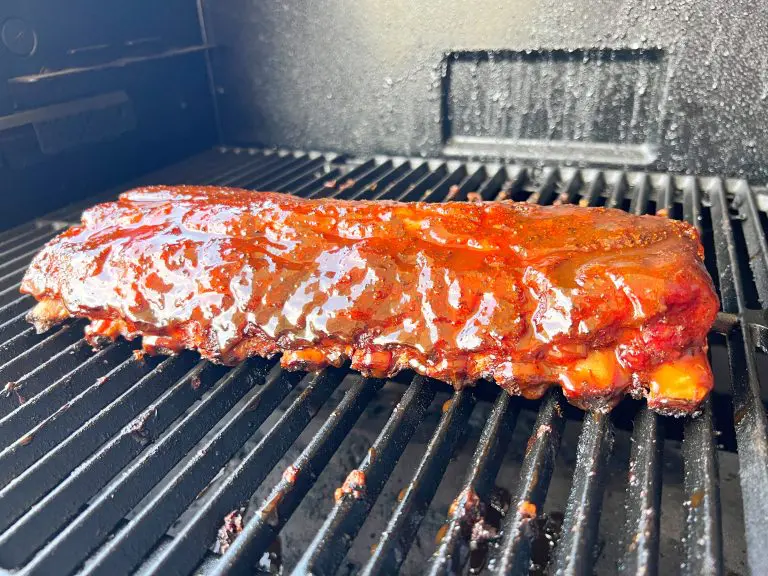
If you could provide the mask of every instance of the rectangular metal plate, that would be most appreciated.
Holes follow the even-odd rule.
[[[86,103],[50,117],[42,117],[32,122],[41,150],[44,154],[56,154],[62,151],[88,143],[100,142],[114,139],[125,133],[135,129],[137,121],[132,102],[125,92],[117,92],[78,101],[70,104]],[[66,107],[68,103],[47,108]]]
[[[523,158],[567,158],[571,160],[626,164],[651,164],[657,157],[660,109],[665,72],[663,51],[656,49],[593,50],[483,51],[457,51],[447,55],[444,68],[442,117],[445,154],[456,155],[509,156]]]

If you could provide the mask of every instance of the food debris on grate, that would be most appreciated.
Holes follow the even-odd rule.
[[[337,502],[342,499],[345,495],[350,495],[357,500],[365,495],[366,481],[365,472],[356,469],[351,471],[345,480],[342,486],[336,489],[334,493],[334,498]]]
[[[493,542],[497,539],[502,528],[502,521],[508,512],[511,501],[511,494],[505,489],[499,486],[494,486],[491,491],[488,505],[482,506],[482,514],[479,520],[472,525],[469,548],[470,550],[468,562],[470,574],[480,574],[487,565],[490,557],[490,548]]]
[[[220,555],[225,553],[229,548],[235,539],[243,531],[243,519],[246,509],[242,507],[231,512],[225,516],[222,526],[218,529],[216,541],[214,545],[213,552]]]

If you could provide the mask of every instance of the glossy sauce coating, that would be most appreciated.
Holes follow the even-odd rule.
[[[663,412],[693,411],[713,386],[706,354],[706,335],[716,315],[718,303],[695,229],[685,223],[652,216],[635,216],[613,209],[484,202],[439,204],[321,200],[305,200],[286,195],[207,187],[150,187],[127,192],[116,202],[98,205],[84,212],[82,222],[51,241],[32,261],[21,288],[42,302],[29,317],[42,328],[68,315],[90,317],[89,339],[142,336],[147,351],[173,352],[190,347],[211,360],[233,365],[249,356],[283,353],[282,362],[287,368],[314,369],[351,359],[352,368],[373,376],[390,376],[407,367],[460,387],[481,378],[492,379],[511,392],[537,398],[553,383],[559,383],[570,401],[582,407],[608,409],[626,392],[647,396],[652,407]]]

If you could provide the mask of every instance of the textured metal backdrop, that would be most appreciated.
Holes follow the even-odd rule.
[[[366,153],[499,156],[644,166],[683,172],[724,173],[761,181],[768,177],[768,139],[768,13],[751,1],[605,0],[499,0],[347,1],[343,0],[262,2],[251,0],[205,1],[206,24],[216,49],[213,65],[225,141]]]

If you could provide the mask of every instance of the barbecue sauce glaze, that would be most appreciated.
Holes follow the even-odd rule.
[[[703,264],[703,250],[694,227],[656,216],[635,216],[613,209],[566,206],[545,207],[508,202],[432,204],[298,199],[287,195],[210,187],[145,187],[122,194],[119,201],[96,206],[84,212],[82,222],[53,239],[32,261],[21,288],[41,301],[29,317],[41,330],[69,316],[91,318],[86,337],[94,344],[104,339],[142,337],[146,352],[172,353],[189,347],[214,361],[232,365],[254,355],[268,356],[283,352],[281,363],[289,369],[314,370],[351,360],[352,368],[370,376],[387,377],[407,368],[461,387],[480,378],[492,379],[511,393],[537,399],[555,382],[573,404],[590,409],[609,409],[626,392],[648,397],[649,406],[663,413],[686,413],[696,409],[713,385],[706,353],[706,336],[719,307],[715,291]]]

